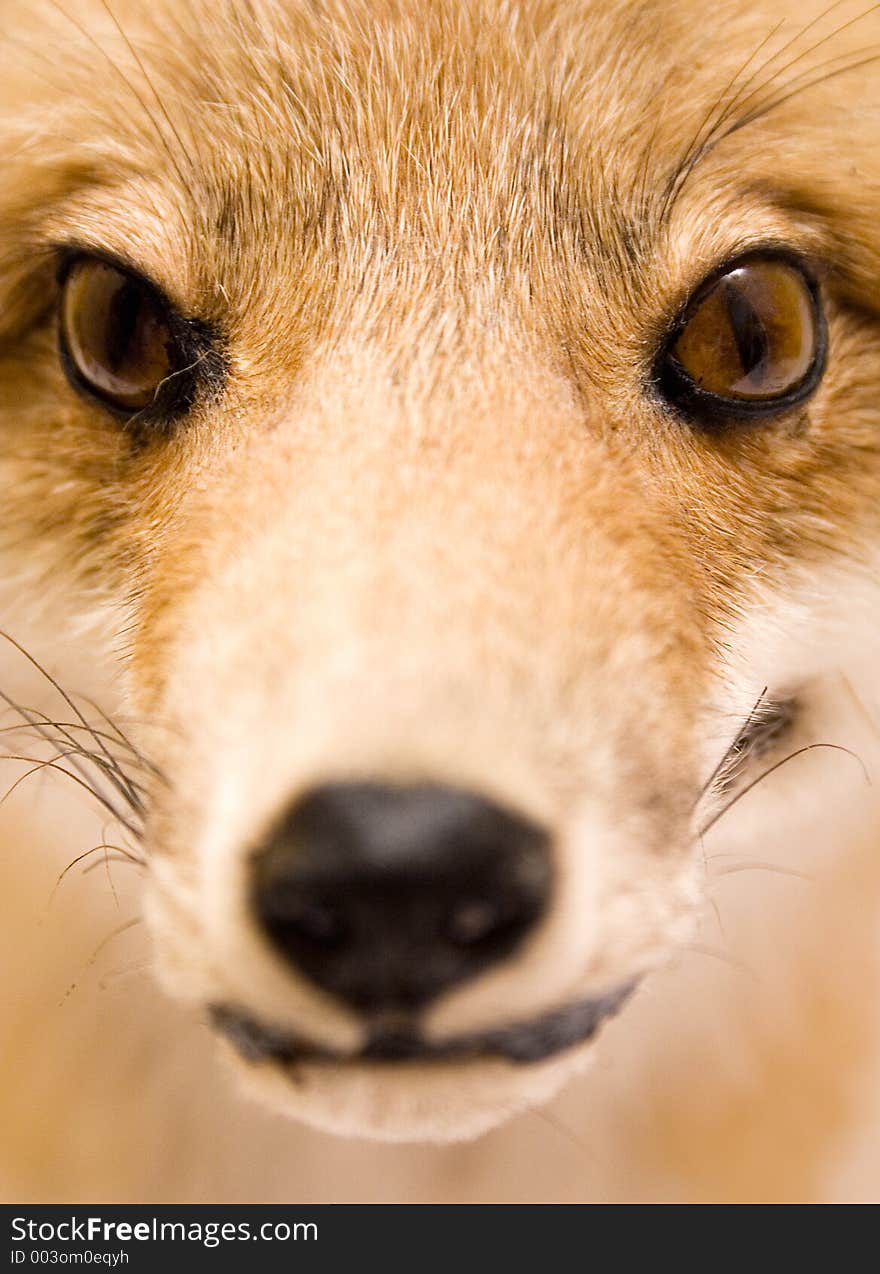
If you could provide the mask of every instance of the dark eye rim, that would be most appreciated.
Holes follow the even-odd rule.
[[[58,251],[56,325],[59,360],[66,377],[76,392],[89,401],[98,404],[118,421],[130,427],[143,426],[157,432],[166,432],[193,408],[202,393],[217,394],[222,387],[226,371],[226,360],[219,334],[214,325],[199,318],[184,316],[159,285],[141,270],[114,254],[93,248],[63,246]],[[170,371],[161,383],[153,400],[146,407],[133,411],[114,402],[82,374],[68,346],[61,317],[64,286],[74,269],[84,263],[102,264],[118,272],[149,292],[169,331]]]
[[[828,350],[828,330],[819,281],[809,262],[797,252],[776,246],[755,246],[729,257],[706,277],[681,305],[664,335],[650,377],[652,393],[666,411],[673,411],[689,421],[709,429],[722,428],[729,423],[764,420],[783,415],[807,400],[816,390],[826,371]],[[699,386],[671,353],[691,314],[725,275],[753,261],[782,263],[795,270],[804,281],[811,299],[816,336],[816,347],[812,363],[805,374],[786,394],[762,400],[738,400],[718,395]]]

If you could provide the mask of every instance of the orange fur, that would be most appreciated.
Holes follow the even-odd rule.
[[[354,1016],[279,968],[248,922],[241,885],[247,855],[293,792],[336,775],[440,779],[511,801],[553,828],[561,886],[552,915],[523,953],[438,1005],[428,1024],[435,1037],[537,1011],[661,966],[689,937],[705,887],[699,850],[700,786],[764,686],[803,702],[800,742],[835,741],[877,760],[876,635],[880,533],[880,128],[875,13],[733,0],[711,17],[689,0],[337,0],[141,6],[34,2],[9,8],[8,76],[0,93],[0,464],[6,500],[0,535],[9,628],[62,671],[100,664],[141,748],[170,778],[147,793],[148,919],[164,981],[197,1009],[222,996],[245,995],[266,1018],[347,1050],[360,1036]],[[95,1081],[94,986],[56,1000],[68,938],[19,973],[0,1079],[14,1093],[4,1171],[16,1196],[272,1197],[306,1191],[288,1148],[296,1138],[326,1165],[314,1197],[373,1197],[357,1176],[362,1162],[386,1164],[389,1196],[819,1198],[876,1186],[876,1163],[847,1176],[836,1160],[860,1117],[863,1077],[876,1062],[876,1026],[858,970],[875,972],[867,897],[875,915],[877,804],[855,773],[840,778],[836,805],[802,820],[806,778],[771,780],[788,799],[744,798],[707,843],[764,859],[765,841],[825,883],[806,906],[779,901],[794,955],[763,947],[755,926],[767,907],[749,891],[740,948],[758,955],[768,991],[697,984],[694,1021],[673,1006],[688,971],[660,972],[598,1045],[516,1076],[506,1064],[388,1074],[247,1074],[262,1099],[340,1132],[403,1139],[472,1136],[550,1095],[595,1053],[600,1064],[575,1087],[601,1162],[588,1167],[532,1114],[468,1149],[346,1149],[272,1121],[229,1095],[210,1050],[183,1048],[165,1073],[155,1054],[165,1038],[190,1039],[188,1014],[138,990],[113,991],[130,1046],[104,1102]],[[831,336],[828,371],[807,405],[767,424],[716,434],[690,428],[659,403],[648,382],[658,346],[686,298],[721,261],[768,242],[808,256],[819,277]],[[169,434],[129,431],[67,385],[54,348],[58,250],[68,244],[122,257],[222,335],[228,378]],[[52,869],[18,862],[15,821],[6,858],[26,916],[3,942],[27,951]],[[231,1151],[209,1170],[206,1147],[222,1125],[209,1097],[230,1111],[226,1136],[252,1165],[269,1145],[285,1170],[248,1178]],[[517,1184],[500,1159],[540,1136],[556,1173]],[[196,1075],[206,1095],[187,1121],[183,1167],[171,1166],[172,1113]],[[732,1037],[749,1059],[694,1082],[699,1067]],[[816,782],[842,759],[816,754],[789,767]],[[119,1110],[132,1137],[151,1146],[141,1171],[117,1134]],[[53,1057],[81,1057],[76,1087],[45,1063],[48,1037]],[[743,126],[700,148],[717,111]],[[692,139],[698,162],[668,185]],[[628,1077],[628,1088],[601,1071],[606,1054]],[[142,993],[156,1021],[139,1025]]]

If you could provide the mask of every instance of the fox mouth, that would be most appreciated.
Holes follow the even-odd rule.
[[[606,1020],[616,1015],[638,985],[634,980],[604,996],[582,1000],[528,1020],[482,1032],[467,1033],[441,1041],[426,1040],[415,1025],[376,1026],[369,1035],[366,1044],[356,1053],[342,1054],[316,1045],[291,1032],[262,1024],[244,1011],[225,1005],[212,1005],[208,1011],[212,1025],[232,1043],[244,1060],[252,1062],[300,1063],[309,1061],[344,1063],[362,1062],[389,1063],[468,1060],[497,1057],[522,1066],[541,1062],[591,1039]]]

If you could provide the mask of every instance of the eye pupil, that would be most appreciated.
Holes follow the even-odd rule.
[[[165,309],[157,293],[149,284],[103,261],[85,258],[74,264],[64,283],[60,320],[60,339],[67,362],[79,384],[120,411],[133,414],[153,404],[158,390],[174,369],[174,343]]]
[[[743,375],[759,377],[761,365],[767,360],[769,349],[768,335],[759,315],[744,292],[739,289],[733,280],[727,278],[721,286],[732,333],[737,347]]]
[[[756,254],[742,260],[698,291],[686,310],[672,341],[661,355],[656,381],[662,395],[686,414],[705,419],[707,423],[731,417],[767,415],[780,412],[803,400],[815,387],[823,372],[825,351],[824,323],[816,288],[798,265],[786,259]]]
[[[137,357],[137,349],[132,350],[140,326],[149,324],[149,316],[144,313],[148,308],[141,289],[129,279],[110,296],[107,308],[107,318],[103,337],[109,368],[118,373],[132,357]]]

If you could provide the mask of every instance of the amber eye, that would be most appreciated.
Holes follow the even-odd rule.
[[[787,410],[807,397],[818,383],[824,369],[826,340],[824,318],[816,285],[799,266],[786,258],[755,254],[741,259],[695,293],[662,356],[656,379],[662,395],[679,408],[706,421],[765,416]]]
[[[166,303],[150,284],[136,276],[96,258],[82,257],[75,261],[63,280],[60,315],[60,341],[64,363],[72,380],[122,414],[133,415],[154,403],[159,389],[180,363]]]

